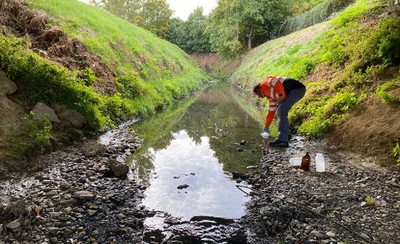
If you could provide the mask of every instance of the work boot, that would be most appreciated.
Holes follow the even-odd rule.
[[[288,142],[283,141],[279,139],[275,139],[277,140],[268,143],[269,146],[272,147],[281,147],[285,148],[289,147],[289,146]]]

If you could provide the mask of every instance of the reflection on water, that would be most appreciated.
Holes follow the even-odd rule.
[[[151,185],[147,188],[146,193],[147,196],[143,204],[151,209],[166,211],[174,216],[184,217],[184,219],[189,219],[194,216],[199,215],[237,218],[243,215],[242,206],[245,200],[243,193],[235,187],[235,182],[230,180],[223,172],[222,166],[214,155],[214,151],[210,148],[209,137],[202,137],[200,143],[195,143],[188,135],[186,131],[182,130],[177,133],[173,133],[174,138],[171,143],[167,148],[154,152],[154,162],[156,168],[151,181]]]
[[[145,121],[136,123],[135,129],[143,139],[143,144],[135,156],[128,159],[128,163],[132,165],[142,181],[148,185],[143,203],[147,208],[167,212],[176,217],[182,217],[186,220],[198,215],[237,218],[243,215],[243,204],[247,199],[244,193],[237,189],[236,182],[231,179],[231,173],[235,172],[248,173],[250,166],[256,166],[262,155],[260,147],[261,141],[259,134],[261,125],[245,112],[238,103],[239,99],[242,104],[247,101],[244,95],[226,85],[216,84],[198,96],[188,99]]]

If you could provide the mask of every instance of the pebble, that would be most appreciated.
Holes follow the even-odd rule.
[[[330,231],[329,231],[325,234],[329,237],[332,238],[336,237],[336,234],[334,232]]]
[[[13,230],[18,229],[16,228],[20,228],[21,224],[19,220],[17,220],[19,219],[15,220],[11,222],[6,225],[6,228]]]

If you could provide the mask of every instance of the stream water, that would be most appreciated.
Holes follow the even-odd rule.
[[[133,129],[142,137],[143,143],[134,156],[128,158],[127,163],[131,165],[142,183],[147,186],[142,204],[147,208],[159,212],[155,216],[147,219],[145,223],[146,228],[166,232],[164,227],[172,224],[166,224],[166,216],[179,219],[181,224],[186,223],[181,228],[188,228],[193,231],[200,228],[187,227],[197,220],[196,224],[207,222],[219,226],[219,235],[227,230],[221,230],[221,226],[230,223],[244,215],[246,201],[250,198],[236,186],[247,183],[236,178],[257,168],[262,156],[260,130],[260,122],[252,118],[245,108],[249,103],[249,97],[241,91],[222,83],[215,83],[199,95],[190,98],[142,122],[136,122]],[[149,241],[159,241],[153,231],[149,236]],[[164,233],[161,239],[165,239],[169,235]],[[204,235],[198,239],[204,241]]]

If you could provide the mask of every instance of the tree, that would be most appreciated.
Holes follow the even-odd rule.
[[[279,35],[284,21],[290,13],[290,0],[249,0],[245,1],[241,0],[220,0],[216,9],[211,13],[210,20],[207,30],[210,36],[210,40],[213,50],[217,51],[224,57],[234,57],[247,49],[248,51],[254,46],[255,40],[264,42]]]
[[[203,7],[198,7],[189,15],[188,19],[185,23],[187,31],[187,50],[189,53],[194,52],[210,52],[211,46],[209,40],[209,35],[205,31],[208,24],[208,20],[207,16],[203,15]]]
[[[143,3],[144,0],[91,0],[91,3],[96,6],[103,8],[109,12],[126,20],[132,23],[135,23],[135,21],[140,13]]]
[[[154,33],[163,38],[166,37],[169,27],[171,17],[173,12],[169,7],[168,3],[164,0],[148,0],[144,2],[139,21],[137,24],[142,27]]]
[[[115,15],[120,17],[134,24],[144,28],[163,38],[165,37],[169,28],[170,20],[172,15],[172,11],[169,6],[166,0],[91,0],[91,3],[104,9]]]
[[[177,45],[182,49],[188,53],[199,52],[210,52],[211,48],[211,45],[209,41],[209,36],[205,32],[206,28],[208,24],[208,17],[203,14],[203,8],[199,7],[194,10],[189,16],[187,22],[176,18],[172,19],[167,37],[167,40]]]
[[[178,18],[172,18],[170,24],[166,39],[170,42],[175,44],[185,51],[187,51],[186,47],[187,39],[185,24],[185,21],[182,20]]]

